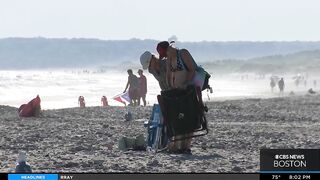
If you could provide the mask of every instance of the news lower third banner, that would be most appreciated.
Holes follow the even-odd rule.
[[[295,179],[300,180],[320,179],[320,149],[260,149],[260,179],[263,180],[295,180]]]
[[[260,171],[253,173],[254,172],[249,173],[245,172],[241,173],[233,173],[229,174],[225,173],[221,174],[217,173],[199,174],[195,173],[187,174],[134,174],[112,174],[108,173],[104,174],[94,174],[96,173],[88,174],[84,173],[70,174],[63,173],[39,174],[0,174],[0,180],[77,180],[129,180],[195,180],[193,179],[202,180],[259,180],[320,180],[320,149],[260,149]]]
[[[82,173],[76,174],[0,174],[0,180],[7,180],[5,179],[12,180],[196,180],[194,179],[201,180],[259,180],[259,174],[253,174],[255,173],[247,174],[213,174],[215,173],[207,174],[195,174],[197,173],[189,174],[144,174],[119,174],[121,173],[115,174],[109,174],[111,173],[102,174],[94,173],[90,174]]]

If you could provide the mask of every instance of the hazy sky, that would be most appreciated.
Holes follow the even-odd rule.
[[[315,41],[320,39],[320,0],[189,0],[85,0],[0,0],[0,38],[11,37],[28,37],[71,38],[75,37],[107,39],[127,39],[134,38],[163,40],[174,34],[182,41],[233,41],[237,40],[266,41],[276,40],[280,41],[305,40]]]

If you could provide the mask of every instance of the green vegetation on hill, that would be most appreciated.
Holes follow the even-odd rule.
[[[0,69],[27,69],[50,68],[83,68],[101,66],[108,66],[128,62],[139,63],[139,58],[142,53],[147,50],[156,53],[156,44],[160,41],[156,40],[142,40],[138,39],[122,40],[109,40],[87,39],[58,39],[36,38],[8,38],[4,39],[0,39]],[[185,48],[189,50],[198,63],[208,62],[212,62],[219,59],[251,59],[249,58],[268,56],[278,54],[286,54],[320,49],[320,41],[310,42],[297,41],[289,42],[248,42],[242,41],[220,42],[178,42],[174,45],[179,48]],[[230,60],[217,64],[226,68],[226,70],[246,70],[255,69],[257,65],[248,65],[238,69],[239,62]],[[231,63],[231,67],[226,67],[227,63]],[[271,56],[266,58],[273,59]],[[269,68],[274,69],[273,65]],[[274,59],[280,58],[276,56]]]
[[[243,73],[298,73],[303,72],[320,73],[320,50],[314,50],[312,51],[305,51],[291,54],[283,55],[268,56],[257,58],[250,59],[246,60],[222,60],[206,63],[202,65],[207,68],[216,73],[230,73],[234,72]]]

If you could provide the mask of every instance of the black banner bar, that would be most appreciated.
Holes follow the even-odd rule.
[[[219,173],[211,174],[195,174],[197,173],[189,174],[132,174],[103,174],[93,173],[89,174],[85,173],[75,173],[65,174],[61,173],[55,178],[58,180],[259,180],[259,173],[237,174],[217,174]],[[41,180],[52,179],[56,179],[48,176],[53,175],[51,174],[10,174],[0,173],[0,180],[30,180],[35,180],[35,175],[38,177],[40,176],[43,177]],[[31,178],[33,179],[26,179],[26,177]],[[12,178],[10,179],[9,176]]]
[[[262,174],[255,173],[245,174],[247,173],[239,174],[226,174],[228,173],[222,174],[187,174],[97,174],[93,173],[93,174],[78,173],[76,174],[58,174],[57,180],[93,180],[91,179],[98,180],[260,180],[316,180],[320,180],[320,173],[260,173]],[[0,180],[8,180],[8,174],[0,173]],[[16,177],[11,179],[14,180],[20,179],[21,180],[27,180],[23,178],[18,178]],[[21,174],[28,177],[36,174]],[[47,174],[37,174],[40,175],[49,175]]]
[[[0,180],[8,180],[8,174],[2,173],[0,173]]]
[[[92,179],[97,180],[236,180],[259,180],[259,174],[59,174],[59,180],[67,180],[71,178],[72,176],[72,180],[88,180]]]

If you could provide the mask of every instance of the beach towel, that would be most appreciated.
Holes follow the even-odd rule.
[[[37,97],[31,100],[28,104],[24,104],[19,107],[18,112],[20,117],[38,117],[40,115],[41,107],[41,100],[38,94]]]
[[[124,92],[126,93],[122,93],[117,95],[113,97],[114,100],[119,102],[125,105],[127,104],[125,103],[130,103],[131,100],[129,96],[128,92]]]

